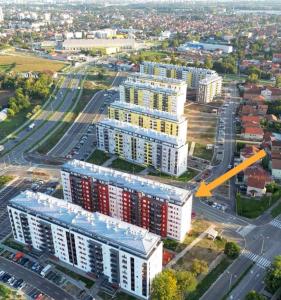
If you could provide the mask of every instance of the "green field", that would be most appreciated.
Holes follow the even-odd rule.
[[[187,170],[187,171],[178,177],[169,175],[161,172],[155,172],[157,173],[150,172],[149,175],[154,176],[155,176],[166,179],[171,179],[177,181],[183,182],[187,182],[197,175],[198,173],[197,171],[190,169]]]
[[[130,173],[136,174],[140,172],[146,168],[141,166],[140,166],[118,158],[119,159],[114,160],[110,166],[111,168],[119,170]]]
[[[92,154],[87,161],[88,162],[94,164],[101,165],[109,159],[111,157],[108,154],[100,150],[95,150]]]
[[[262,214],[276,202],[280,197],[280,192],[278,191],[272,195],[272,197],[268,196],[264,196],[260,199],[258,199],[243,197],[239,195],[236,196],[236,200],[237,212],[240,215],[249,218],[256,218]],[[280,207],[277,206],[275,212],[276,214],[280,208]]]
[[[14,178],[11,176],[0,176],[0,188],[1,188],[6,184]]]
[[[272,209],[271,214],[273,218],[274,216],[274,218],[281,214],[281,204],[280,202],[277,206]]]
[[[6,73],[11,71],[20,72],[28,72],[32,71],[37,72],[49,71],[56,72],[61,70],[65,65],[64,63],[46,59],[40,58],[33,56],[15,54],[13,55],[0,55],[0,72],[2,72]]]
[[[206,149],[206,145],[204,145],[196,143],[193,154],[193,156],[205,159],[207,160],[211,160],[213,155],[213,150],[208,150]]]
[[[189,294],[187,299],[190,300],[199,300],[202,296],[216,280],[227,268],[232,262],[232,261],[227,258],[226,258],[222,260],[220,264],[219,264],[209,273],[204,277],[202,281],[200,281],[195,291]]]

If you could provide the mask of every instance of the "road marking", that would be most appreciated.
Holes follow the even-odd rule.
[[[244,227],[241,226],[238,230],[235,231],[237,232],[242,236],[244,237],[249,234],[252,230],[256,228],[256,226],[251,224],[250,224],[246,226],[242,226]],[[241,228],[242,227],[242,230]]]
[[[276,219],[275,219],[273,220],[269,223],[269,224],[280,229],[281,229],[281,221]]]
[[[247,258],[251,260],[257,264],[260,268],[265,269],[271,265],[271,261],[270,261],[266,258],[256,254],[248,250],[244,249],[243,249],[241,253],[241,255],[242,255]]]

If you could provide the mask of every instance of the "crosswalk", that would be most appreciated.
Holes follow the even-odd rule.
[[[281,229],[281,221],[277,219],[273,219],[269,224],[280,229]]]
[[[271,261],[266,258],[262,256],[256,254],[248,250],[244,249],[243,249],[241,253],[241,255],[245,256],[246,257],[254,262],[260,267],[264,269],[265,269],[271,265]]]
[[[255,228],[256,228],[256,226],[251,224],[250,224],[246,226],[241,226],[235,231],[238,232],[241,236],[245,237],[248,234]]]

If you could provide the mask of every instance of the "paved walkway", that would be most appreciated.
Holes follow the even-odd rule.
[[[192,156],[195,148],[196,143],[193,141],[191,144],[189,154],[189,156]]]
[[[111,165],[112,163],[117,157],[115,155],[113,156],[106,161],[102,164],[103,167],[107,167]]]
[[[190,244],[173,258],[165,267],[166,268],[170,268],[181,258],[190,250],[198,243],[208,234],[209,230],[214,228],[214,225],[211,225],[203,232]]]

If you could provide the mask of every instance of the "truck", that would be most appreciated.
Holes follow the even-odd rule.
[[[53,265],[49,264],[45,266],[40,273],[41,276],[44,277],[45,277],[50,270],[51,270],[52,266]]]

